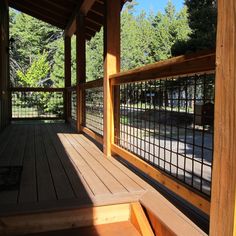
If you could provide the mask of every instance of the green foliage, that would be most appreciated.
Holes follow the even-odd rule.
[[[103,50],[104,52],[103,45],[103,29],[101,29],[88,43],[87,41],[86,48],[86,73],[87,77],[86,80],[89,81],[101,78],[103,77]]]
[[[55,45],[57,49],[53,57],[53,63],[50,77],[53,82],[53,87],[58,87],[56,88],[64,87],[64,42],[63,38],[59,38],[61,39],[56,40]]]
[[[42,55],[38,55],[38,58],[35,58],[31,65],[26,71],[25,74],[23,71],[19,70],[18,69],[17,74],[20,80],[20,84],[24,86],[38,87],[39,86],[42,84],[41,81],[46,78],[50,70],[50,67],[48,62],[47,61],[47,53],[43,53]]]
[[[164,12],[150,13],[142,12],[138,14],[135,11],[136,1],[127,2],[121,16],[121,70],[127,70],[165,59],[191,51],[202,49],[215,47],[216,23],[216,0],[185,0],[186,5],[180,11],[176,11],[174,4],[169,0]],[[64,48],[63,31],[55,27],[24,14],[11,10],[10,13],[10,34],[12,45],[10,45],[10,59],[11,81],[13,86],[43,86],[64,87]],[[89,81],[103,77],[103,29],[90,40],[86,44],[86,80]],[[76,39],[74,35],[72,38],[72,66],[71,70],[72,74],[72,85],[76,85]],[[50,102],[50,96],[35,97],[35,99],[40,99],[40,103],[43,107],[47,103],[47,109],[56,111],[61,104],[54,104]]]
[[[10,36],[12,44],[10,46],[11,77],[11,81],[13,86],[19,85],[19,80],[17,71],[21,71],[23,72],[28,70],[36,60],[38,60],[39,55],[46,53],[46,61],[50,64],[50,70],[54,63],[54,58],[56,53],[58,49],[58,45],[57,41],[62,37],[62,31],[57,28],[36,19],[28,15],[18,12],[14,10],[10,9]]]
[[[168,3],[165,9],[165,14],[159,12],[154,18],[152,23],[154,30],[154,38],[151,46],[152,50],[152,55],[155,61],[163,60],[172,57],[172,48],[177,42],[182,40],[186,41],[188,40],[188,36],[191,31],[188,25],[188,19],[187,10],[185,6],[180,12],[176,12],[176,10],[172,2],[168,0]]]
[[[173,55],[185,54],[186,52],[191,51],[191,52],[196,51],[207,49],[214,49],[216,45],[217,11],[217,5],[216,0],[184,0],[187,7],[188,15],[188,24],[192,31],[189,35],[189,40],[179,40],[173,48]]]
[[[146,15],[143,11],[139,16],[135,16],[128,11],[124,11],[122,15],[121,26],[121,69],[126,70],[141,66],[150,63],[154,61],[150,54],[151,54],[150,44],[151,44],[153,37],[153,33],[152,26],[150,23],[150,19],[146,17]]]

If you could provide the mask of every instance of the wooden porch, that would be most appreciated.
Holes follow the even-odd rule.
[[[147,214],[152,225],[159,224],[154,230],[161,230],[167,233],[175,231],[182,235],[206,235],[182,213],[170,203],[155,189],[114,157],[107,158],[99,148],[100,144],[93,141],[85,134],[78,134],[71,126],[61,122],[53,123],[44,123],[37,121],[24,121],[8,126],[0,135],[0,175],[8,168],[20,168],[19,181],[15,179],[14,175],[8,173],[6,183],[1,182],[0,197],[0,235],[89,235],[93,236],[104,235],[120,235],[120,228],[124,230],[123,235],[128,236],[154,235],[145,214]],[[174,221],[164,224],[160,223],[168,217],[174,217]],[[147,213],[144,212],[140,204],[145,208]],[[0,180],[4,180],[3,175]]]
[[[67,125],[61,123],[55,124],[14,124],[6,128],[0,136],[0,170],[4,167],[21,167],[20,182],[17,186],[13,186],[14,189],[0,191],[0,216],[18,213],[29,213],[41,211],[61,210],[79,207],[98,206],[134,202],[141,198],[147,191],[154,191],[154,189],[131,171],[113,158],[105,158],[101,150],[83,134],[78,134],[71,128]]]
[[[235,66],[236,2],[232,1],[218,0],[218,31],[216,52],[203,52],[181,56],[128,71],[120,72],[120,11],[126,1],[86,0],[76,1],[72,0],[69,8],[66,1],[42,1],[42,5],[31,1],[0,0],[0,114],[0,168],[1,172],[0,211],[0,235],[28,235],[32,233],[41,233],[51,235],[69,235],[66,231],[52,232],[58,230],[84,229],[83,235],[88,235],[85,227],[89,227],[90,235],[120,235],[126,227],[127,236],[134,235],[150,236],[157,235],[206,235],[197,226],[172,203],[113,156],[118,154],[126,164],[132,165],[148,178],[160,185],[186,207],[190,205],[201,214],[210,217],[210,235],[236,235],[236,207],[235,111]],[[64,30],[64,47],[65,51],[64,84],[63,88],[11,88],[9,80],[9,6],[38,18]],[[98,32],[104,25],[104,77],[93,81],[86,81],[86,42]],[[76,86],[71,85],[71,36],[76,34]],[[198,101],[211,108],[210,115],[202,110],[198,113],[196,107]],[[41,108],[36,104],[38,94],[47,98]],[[60,120],[67,124],[61,122],[42,124],[32,120]],[[206,84],[210,85],[215,98],[204,93]],[[117,232],[113,234],[107,226],[114,223]],[[91,138],[102,145],[102,151],[92,142]],[[31,120],[31,124],[14,122],[18,120]],[[202,89],[201,97],[197,98],[196,93],[197,89]],[[55,109],[47,109],[50,101]],[[155,102],[150,98],[152,93],[156,98]]]

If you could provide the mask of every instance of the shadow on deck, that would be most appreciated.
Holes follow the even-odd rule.
[[[106,158],[96,145],[82,134],[77,134],[68,126],[64,124],[12,124],[3,131],[0,136],[0,169],[3,167],[22,167],[19,183],[8,189],[4,180],[0,188],[0,215],[6,215],[20,213],[30,213],[34,212],[67,209],[78,207],[98,206],[123,203],[136,201],[148,190],[152,189],[148,184],[113,158]]]

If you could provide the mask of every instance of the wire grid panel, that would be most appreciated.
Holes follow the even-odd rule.
[[[12,109],[12,118],[48,118],[60,118],[62,119],[64,117],[63,92],[36,92],[24,91],[26,92],[19,91],[15,91],[11,93]]]
[[[73,120],[77,120],[77,95],[76,91],[72,91],[71,94],[71,117]]]
[[[215,74],[211,75],[200,75],[175,79],[164,79],[156,81],[141,82],[126,84],[120,86],[120,96],[121,100],[120,107],[120,120],[119,131],[115,139],[118,145],[135,154],[153,166],[165,172],[209,197],[211,192],[211,184],[213,149],[213,132],[214,110],[214,88]]]
[[[85,96],[85,102],[86,100],[85,107],[85,126],[92,130],[93,131],[101,135],[103,135],[103,88],[101,87],[97,88],[86,89]]]

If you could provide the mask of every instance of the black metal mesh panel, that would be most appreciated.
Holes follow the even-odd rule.
[[[71,94],[71,117],[73,120],[77,120],[77,95],[76,91],[72,91]]]
[[[103,135],[103,87],[99,88],[86,89],[85,96],[86,103],[85,108],[85,126],[97,133],[101,135]]]
[[[12,118],[64,118],[63,93],[64,92],[36,92],[24,91],[26,92],[18,91],[14,91],[11,96],[12,104]]]
[[[211,182],[213,147],[213,132],[214,110],[214,87],[215,75],[197,75],[183,78],[164,79],[156,81],[141,82],[126,84],[120,86],[120,96],[121,100],[120,109],[120,129],[119,134],[115,139],[118,145],[137,155],[141,158],[155,167],[165,172],[204,194],[209,196],[211,191]]]

